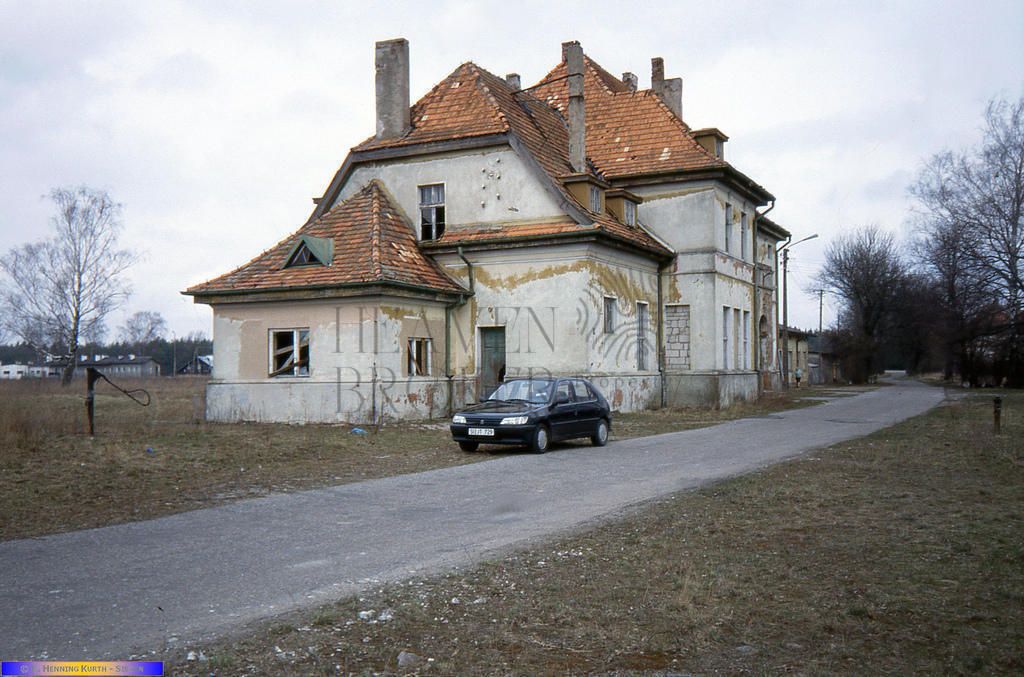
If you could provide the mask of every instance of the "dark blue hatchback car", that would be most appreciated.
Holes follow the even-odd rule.
[[[525,445],[538,454],[545,452],[552,441],[589,437],[595,446],[604,446],[607,442],[611,424],[611,412],[607,401],[597,388],[587,380],[578,378],[531,378],[508,380],[500,386],[484,401],[460,411],[453,416],[450,427],[453,438],[464,451],[475,451],[481,443]]]

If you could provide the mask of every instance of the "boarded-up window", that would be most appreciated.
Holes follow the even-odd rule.
[[[431,362],[430,348],[432,341],[428,338],[409,338],[408,343],[407,368],[409,376],[425,376],[430,374]]]
[[[310,372],[309,328],[295,328],[297,329],[270,330],[270,377],[287,376],[308,376]]]

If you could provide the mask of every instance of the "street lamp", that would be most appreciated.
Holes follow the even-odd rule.
[[[788,242],[779,249],[783,254],[783,338],[783,388],[789,388],[789,336],[788,313],[788,268],[789,250],[796,245],[809,240],[817,238],[819,234],[815,233],[795,242]]]

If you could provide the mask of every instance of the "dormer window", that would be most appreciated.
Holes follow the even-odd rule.
[[[313,266],[317,265],[324,266],[331,265],[333,257],[333,240],[329,238],[321,238],[303,235],[294,244],[286,260],[285,268],[294,267]]]
[[[602,212],[601,188],[592,184],[589,188],[589,205],[590,211],[598,214]]]
[[[637,222],[637,207],[636,203],[629,200],[624,200],[623,212],[624,214],[624,221],[626,225],[635,226]]]
[[[420,240],[425,241],[440,239],[445,229],[445,188],[444,184],[419,185],[419,201],[421,220]]]

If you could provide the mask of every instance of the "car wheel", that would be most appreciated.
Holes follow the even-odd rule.
[[[538,425],[534,433],[533,439],[530,449],[535,453],[541,454],[546,452],[549,446],[550,441],[548,428],[543,425]]]
[[[604,419],[600,419],[594,432],[590,439],[593,446],[604,446],[607,444],[609,433],[609,429],[608,422]]]
[[[480,444],[476,442],[466,441],[461,441],[457,444],[459,444],[460,449],[466,452],[473,452],[477,450]]]

